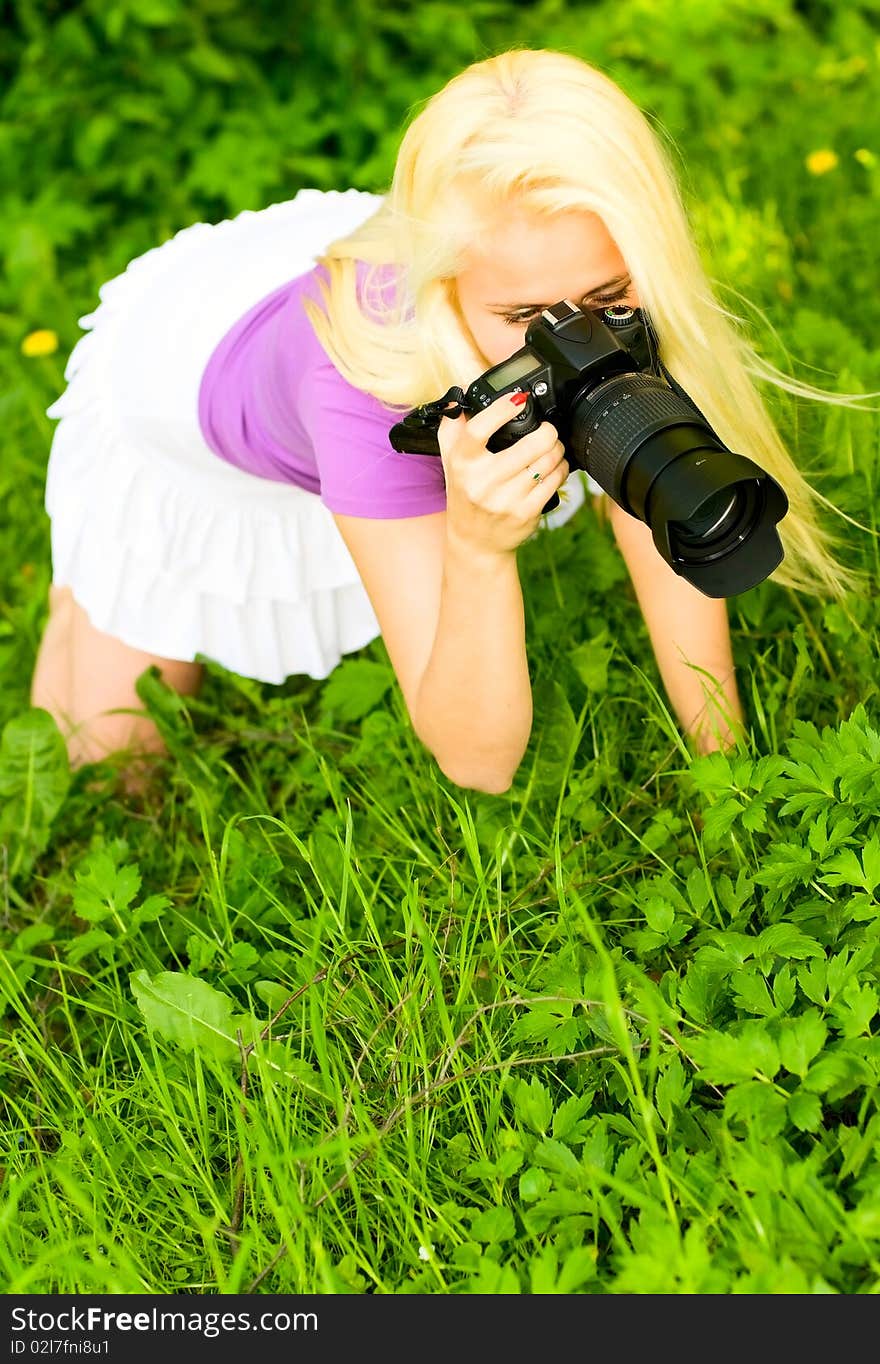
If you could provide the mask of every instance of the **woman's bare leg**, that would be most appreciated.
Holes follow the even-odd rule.
[[[31,686],[31,705],[50,711],[63,731],[62,716],[66,716],[70,709],[70,634],[74,603],[71,590],[51,585],[49,589],[49,616],[39,648]]]
[[[183,695],[194,695],[200,688],[204,670],[201,664],[168,659],[134,648],[96,629],[72,594],[71,588],[50,588],[50,613],[38,654],[31,688],[31,704],[51,712],[66,740],[72,765],[98,761],[117,751],[152,754],[166,751],[154,721],[143,712],[143,704],[135,691],[135,682],[144,670],[155,664],[166,684]]]

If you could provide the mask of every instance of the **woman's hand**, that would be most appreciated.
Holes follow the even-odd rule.
[[[505,394],[471,418],[443,418],[437,430],[446,483],[447,497],[447,536],[481,554],[511,554],[538,529],[543,506],[567,478],[570,470],[556,429],[547,421],[506,449],[494,453],[485,447],[490,437],[521,411],[522,395]]]

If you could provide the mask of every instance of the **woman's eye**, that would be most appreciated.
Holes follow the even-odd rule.
[[[506,325],[522,325],[530,322],[539,316],[538,312],[520,315],[504,315],[503,319]]]
[[[602,308],[614,305],[626,299],[629,292],[629,287],[619,291],[615,295],[601,296],[597,296],[592,300],[591,307],[598,307]]]
[[[589,303],[581,304],[592,308],[602,308],[614,305],[626,299],[631,287],[630,285],[613,294],[601,296],[594,296]],[[536,319],[540,315],[537,311],[533,313],[504,315],[503,319],[506,325],[522,325],[527,324]]]

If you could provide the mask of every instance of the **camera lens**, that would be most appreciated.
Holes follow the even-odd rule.
[[[780,486],[747,458],[727,449],[690,401],[657,376],[627,370],[582,387],[571,400],[570,452],[574,463],[587,471],[620,506],[650,526],[657,548],[670,564],[708,596],[727,596],[744,591],[767,576],[783,557],[775,525],[787,508],[787,500]]]
[[[675,530],[680,543],[691,544],[700,542],[705,546],[716,536],[716,532],[723,533],[733,516],[737,516],[742,509],[744,499],[738,486],[731,493],[731,489],[722,489],[710,496],[700,507],[697,514],[690,517],[685,521],[669,523]]]
[[[756,479],[747,479],[716,491],[686,521],[668,521],[669,538],[681,565],[708,568],[725,562],[761,529],[766,505],[761,485]]]

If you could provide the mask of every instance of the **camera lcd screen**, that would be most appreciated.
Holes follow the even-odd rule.
[[[503,390],[509,384],[541,367],[540,357],[528,350],[513,357],[508,363],[485,375],[485,381],[496,392]]]

